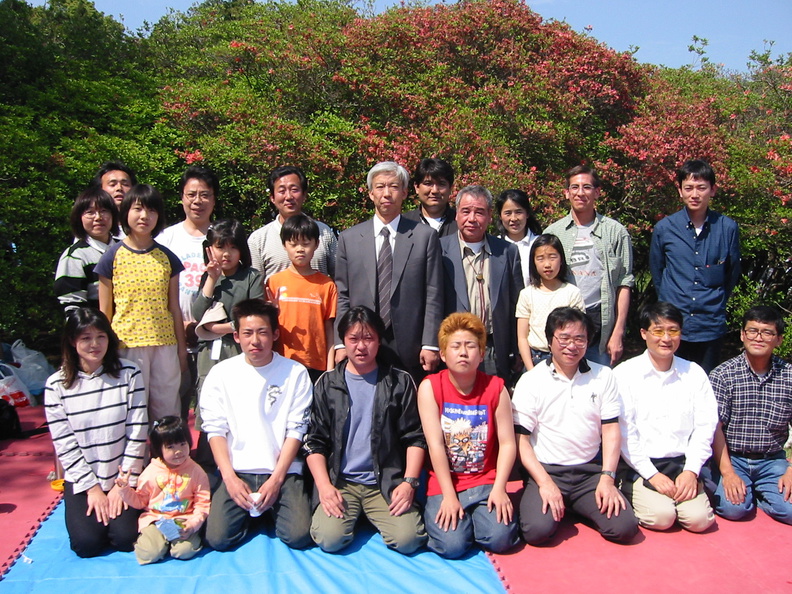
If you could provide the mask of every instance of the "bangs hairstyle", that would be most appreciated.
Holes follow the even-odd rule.
[[[216,201],[220,192],[220,184],[217,175],[212,171],[208,169],[196,166],[190,166],[183,174],[180,179],[178,187],[179,195],[183,195],[185,186],[190,180],[195,179],[199,180],[203,182],[212,189]]]
[[[300,240],[313,240],[318,244],[320,236],[318,225],[311,218],[304,214],[300,213],[292,216],[286,219],[283,224],[280,233],[280,237],[283,244],[289,241]]]
[[[364,306],[357,306],[348,310],[340,319],[338,325],[338,333],[343,342],[348,332],[358,324],[367,327],[377,335],[378,342],[382,343],[382,338],[386,331],[384,324],[379,315],[369,308]]]
[[[117,379],[122,366],[119,357],[119,340],[106,316],[96,308],[82,307],[71,311],[67,314],[66,321],[61,341],[62,369],[64,377],[64,385],[68,390],[75,384],[80,367],[80,359],[75,346],[76,341],[83,332],[92,327],[108,335],[108,348],[103,360],[103,372]]]
[[[128,222],[128,215],[131,208],[135,203],[139,203],[145,208],[155,211],[158,215],[156,224],[151,234],[154,237],[158,236],[166,225],[164,201],[159,191],[149,184],[137,184],[131,188],[122,201],[120,208],[120,220],[123,231],[128,235],[131,231]]]
[[[646,330],[653,324],[658,324],[662,320],[667,320],[676,323],[681,329],[683,325],[683,314],[678,308],[667,302],[659,301],[642,308],[639,313],[639,324],[641,329]]]
[[[776,331],[782,337],[785,332],[785,321],[783,315],[775,307],[763,305],[759,305],[750,308],[743,316],[743,320],[742,329],[744,330],[748,322],[757,322],[767,324],[774,324]]]
[[[549,246],[557,251],[561,259],[558,278],[564,281],[569,277],[569,268],[565,256],[563,246],[559,238],[552,234],[542,234],[532,243],[529,255],[529,279],[531,286],[538,287],[541,285],[541,277],[538,271],[535,261],[535,252],[540,247]]]
[[[166,416],[155,423],[149,433],[150,452],[152,458],[158,458],[162,459],[162,451],[164,446],[185,442],[192,448],[192,438],[188,427],[179,416]]]
[[[279,329],[278,320],[279,309],[276,305],[258,298],[244,300],[238,303],[232,308],[231,314],[237,331],[239,331],[241,318],[253,316],[260,317],[269,321],[271,330],[274,332]]]
[[[676,172],[677,185],[681,188],[683,182],[689,178],[695,180],[702,180],[708,182],[712,188],[716,185],[716,178],[714,170],[709,163],[703,160],[687,160]]]
[[[203,243],[205,264],[209,264],[209,259],[206,248],[213,246],[217,246],[221,247],[229,245],[240,251],[240,268],[249,268],[252,264],[252,260],[250,250],[247,241],[247,237],[243,225],[235,219],[227,219],[214,222],[208,229],[206,238]]]
[[[437,158],[426,158],[421,160],[415,169],[412,178],[413,185],[420,185],[427,176],[435,180],[444,180],[448,182],[449,186],[453,186],[455,175],[453,168],[447,161]]]
[[[438,334],[438,343],[441,352],[444,352],[448,346],[450,338],[455,332],[462,331],[467,331],[474,335],[483,354],[486,347],[486,330],[481,319],[477,316],[469,312],[458,312],[450,315],[442,321]]]
[[[579,323],[583,324],[586,330],[587,338],[587,344],[590,346],[595,333],[595,328],[593,323],[586,313],[576,308],[570,307],[558,307],[551,312],[548,316],[545,328],[545,333],[548,345],[552,345],[552,340],[557,330],[561,329],[570,324]]]
[[[112,171],[122,171],[128,175],[133,186],[137,184],[137,179],[134,171],[123,163],[119,161],[107,161],[97,171],[93,180],[93,184],[101,187],[103,176]]]
[[[112,220],[109,232],[111,236],[118,236],[119,214],[118,209],[115,202],[111,196],[99,186],[92,186],[84,191],[76,198],[70,214],[70,227],[75,238],[82,240],[86,240],[88,235],[83,226],[82,217],[84,213],[92,208],[99,210],[108,210],[111,214]]]
[[[269,176],[267,182],[267,186],[270,196],[274,196],[274,188],[276,183],[279,179],[288,175],[297,175],[303,192],[307,194],[309,189],[308,181],[305,174],[300,167],[288,165],[290,166],[281,166],[274,169]]]
[[[524,191],[517,189],[509,189],[502,192],[494,202],[496,215],[495,220],[496,227],[501,235],[506,236],[506,230],[501,220],[501,213],[506,202],[510,200],[526,211],[527,216],[526,225],[526,229],[531,231],[535,235],[542,235],[542,228],[538,221],[530,204],[529,197]]]

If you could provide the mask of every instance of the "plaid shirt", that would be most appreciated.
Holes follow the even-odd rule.
[[[782,451],[789,435],[789,426],[792,421],[792,365],[773,355],[771,368],[768,374],[762,377],[756,375],[748,363],[745,352],[716,367],[710,374],[710,380],[718,402],[719,415],[730,452],[761,453],[767,454]]]

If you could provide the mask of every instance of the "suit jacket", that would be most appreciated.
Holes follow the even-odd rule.
[[[448,205],[446,211],[444,220],[438,232],[438,233],[441,238],[449,235],[454,235],[457,233],[458,229],[455,218],[456,216],[456,210]],[[414,221],[422,223],[428,226],[428,224],[419,207],[410,211],[402,213],[402,216]]]
[[[391,299],[391,315],[394,338],[392,346],[403,363],[411,373],[420,368],[420,352],[422,345],[437,346],[437,335],[442,318],[443,302],[442,267],[437,233],[430,227],[408,219],[402,216],[398,224],[393,255],[393,279]],[[337,323],[351,307],[363,305],[377,311],[377,268],[373,220],[369,220],[343,231],[339,236],[336,260],[336,283],[338,292]],[[338,336],[336,324],[337,345],[341,342]]]
[[[511,358],[518,355],[516,323],[516,307],[519,295],[524,286],[519,253],[517,246],[489,234],[485,236],[491,252],[489,265],[491,314],[496,366],[500,377],[508,382],[511,374]],[[441,247],[444,272],[445,296],[444,316],[457,312],[470,312],[470,304],[462,260],[459,234],[441,238],[440,243]]]

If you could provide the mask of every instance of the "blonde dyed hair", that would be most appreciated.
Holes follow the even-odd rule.
[[[482,353],[486,350],[486,330],[480,318],[469,312],[458,312],[450,315],[442,322],[438,334],[439,349],[444,352],[447,348],[450,337],[456,332],[461,331],[465,331],[469,332],[475,336],[477,340]]]

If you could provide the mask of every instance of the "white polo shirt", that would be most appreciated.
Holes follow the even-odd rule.
[[[539,461],[546,464],[574,465],[587,463],[595,457],[601,445],[602,422],[617,422],[620,410],[618,388],[612,371],[608,368],[584,359],[571,380],[556,370],[550,358],[524,374],[517,383],[512,401],[514,424],[531,432],[530,440]]]
[[[614,370],[623,403],[620,425],[622,434],[622,456],[646,480],[659,471],[649,459],[685,456],[684,470],[689,470],[698,475],[704,463],[712,454],[711,446],[718,419],[717,403],[707,375],[697,364],[675,357],[670,370],[665,372],[656,370],[646,352],[620,364]]]

